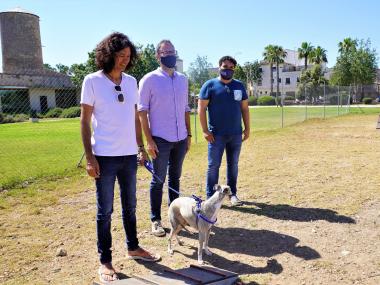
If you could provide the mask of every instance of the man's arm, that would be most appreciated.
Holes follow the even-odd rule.
[[[137,105],[135,105],[135,124],[136,136],[136,140],[138,147],[138,157],[140,165],[143,165],[145,160],[147,159],[147,156],[145,150],[143,141],[141,124],[139,118],[139,116],[137,110]]]
[[[86,168],[87,172],[91,177],[98,178],[100,174],[100,170],[99,165],[92,151],[91,140],[91,118],[93,111],[93,106],[85,104],[81,104],[81,117],[80,121],[81,125],[81,134],[86,158],[87,162]]]
[[[214,141],[214,137],[212,133],[208,130],[207,121],[206,110],[209,103],[209,100],[198,99],[198,109],[199,117],[203,133],[203,134],[205,138],[208,142],[213,143]]]
[[[248,104],[248,100],[246,99],[247,100],[242,100],[241,105],[242,116],[244,125],[244,129],[243,134],[244,134],[243,141],[244,141],[248,139],[250,134],[250,121],[249,117],[250,117]]]
[[[187,137],[187,151],[191,150],[190,149],[191,143],[191,138],[192,136],[191,131],[190,116],[190,112],[185,112],[185,122],[188,136]]]
[[[153,139],[151,133],[147,116],[147,111],[140,111],[139,110],[138,115],[140,119],[142,130],[143,131],[147,141],[147,150],[149,155],[154,159],[156,158],[158,153],[158,149],[156,144]]]

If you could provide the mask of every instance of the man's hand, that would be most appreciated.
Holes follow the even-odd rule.
[[[244,141],[248,139],[250,134],[250,131],[246,129],[243,131],[243,137],[242,141]]]
[[[159,153],[158,148],[156,144],[153,140],[151,140],[147,142],[147,148],[146,148],[149,155],[152,159],[156,159],[156,158],[158,154]]]
[[[137,159],[138,157],[138,164],[141,166],[143,166],[145,161],[148,160],[148,156],[144,148],[140,148],[142,149],[139,149]]]
[[[89,176],[93,177],[94,178],[99,178],[100,174],[100,170],[99,165],[95,157],[93,156],[89,157],[91,158],[87,158],[86,170]]]
[[[204,137],[208,142],[213,143],[215,140],[213,134],[209,131],[208,130],[203,132]]]

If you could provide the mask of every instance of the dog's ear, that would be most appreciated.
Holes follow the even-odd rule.
[[[229,186],[225,186],[223,189],[223,194],[230,194],[231,192],[231,190]]]
[[[219,184],[215,184],[213,188],[214,191],[220,191],[221,190],[221,186]]]

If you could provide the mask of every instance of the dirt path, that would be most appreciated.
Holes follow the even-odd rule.
[[[240,169],[239,188],[241,198],[247,202],[245,206],[231,209],[226,202],[219,216],[219,221],[210,240],[210,247],[215,255],[204,258],[208,264],[237,272],[244,284],[380,284],[380,180],[378,172],[380,133],[374,129],[375,116],[351,116],[344,118],[310,122],[280,131],[257,134],[243,149]],[[41,208],[33,214],[21,201],[15,205],[14,211],[1,211],[0,220],[1,241],[0,246],[0,284],[88,284],[96,279],[97,262],[94,218],[95,214],[94,192],[92,182],[85,178],[74,186],[88,189],[78,194],[65,197],[56,205]],[[114,263],[124,275],[143,274],[152,271],[161,271],[166,268],[179,268],[196,262],[197,237],[182,233],[185,246],[175,246],[176,251],[172,257],[166,253],[166,240],[153,237],[149,234],[148,208],[149,202],[147,192],[148,176],[140,169],[137,214],[139,218],[139,237],[141,245],[160,253],[163,258],[159,264],[144,264],[125,260],[119,204],[117,200],[113,219]],[[187,158],[182,185],[187,193],[200,192],[199,187],[203,182],[205,170],[205,145],[199,145]],[[67,250],[67,256],[57,258],[56,251],[60,248]],[[62,188],[73,187],[73,183],[62,181]],[[200,181],[194,182],[194,177],[200,177]],[[165,216],[164,225],[168,222]]]

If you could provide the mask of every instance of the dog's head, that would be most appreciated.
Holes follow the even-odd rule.
[[[216,184],[213,189],[214,189],[215,193],[218,193],[220,199],[222,199],[226,196],[228,195],[232,195],[232,193],[230,187],[227,185],[222,185]]]

